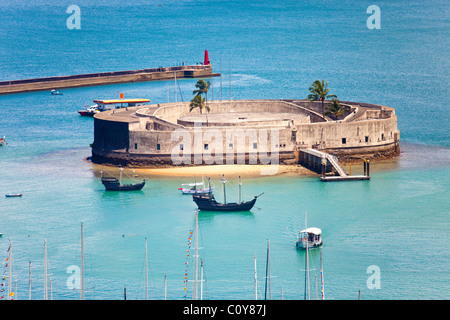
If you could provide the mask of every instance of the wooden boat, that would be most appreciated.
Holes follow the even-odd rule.
[[[224,203],[220,203],[216,201],[212,193],[208,194],[193,194],[193,200],[197,205],[200,210],[213,211],[225,211],[229,212],[238,211],[247,211],[251,210],[256,202],[257,198],[263,194],[256,196],[251,200],[243,202],[241,200],[241,183],[239,182],[239,203],[226,203],[226,196],[225,183],[227,180],[222,177],[221,181],[224,187]]]
[[[145,180],[139,183],[135,183],[134,180],[132,184],[123,184],[122,181],[122,176],[123,168],[120,168],[120,180],[114,177],[103,177],[103,169],[102,172],[102,177],[101,179],[102,183],[108,191],[133,191],[140,190],[144,187],[145,183]],[[134,169],[133,171],[133,181],[134,179]]]
[[[5,197],[21,197],[24,195],[22,194],[17,193],[15,194],[6,194]]]
[[[106,190],[113,191],[131,191],[140,190],[144,187],[145,183],[145,179],[144,181],[140,183],[128,184],[121,184],[117,178],[102,178],[102,182],[106,189]]]
[[[251,200],[246,202],[236,203],[218,203],[215,199],[213,194],[206,195],[202,194],[193,194],[193,200],[197,205],[200,210],[213,211],[226,211],[230,212],[235,211],[247,211],[251,210],[257,199],[257,195]]]

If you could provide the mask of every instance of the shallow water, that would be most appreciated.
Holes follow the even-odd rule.
[[[371,181],[323,183],[315,176],[282,175],[247,178],[243,181],[244,200],[264,192],[251,212],[230,214],[203,212],[199,214],[201,257],[204,261],[205,299],[254,299],[254,255],[257,259],[259,293],[263,296],[267,242],[270,241],[272,286],[272,299],[304,299],[304,252],[295,248],[296,233],[305,227],[305,211],[309,225],[323,229],[324,247],[311,251],[311,296],[315,298],[315,274],[319,275],[319,251],[323,254],[326,299],[357,299],[359,289],[363,299],[449,299],[449,293],[449,162],[450,142],[448,117],[441,117],[447,111],[449,66],[448,37],[447,5],[419,1],[382,4],[382,30],[366,29],[367,4],[344,1],[306,2],[290,1],[282,2],[167,1],[159,8],[154,3],[82,2],[82,30],[75,31],[66,29],[66,5],[47,5],[40,1],[19,5],[3,0],[0,4],[0,80],[175,65],[187,60],[192,63],[203,59],[203,50],[207,48],[216,72],[222,69],[222,97],[228,99],[230,92],[229,76],[231,71],[231,97],[237,99],[306,97],[309,85],[317,78],[329,80],[331,90],[344,100],[382,104],[395,107],[401,136],[401,154],[397,158],[371,164]],[[86,299],[122,299],[123,289],[127,288],[128,299],[145,299],[144,238],[148,239],[150,299],[164,299],[164,274],[168,280],[168,299],[184,299],[185,262],[189,262],[188,275],[192,276],[192,256],[186,257],[189,233],[194,227],[195,205],[190,197],[181,195],[177,189],[187,178],[154,176],[142,191],[129,193],[105,192],[99,178],[99,168],[86,161],[93,138],[93,121],[79,116],[76,112],[96,99],[116,97],[120,91],[127,97],[151,98],[152,104],[175,100],[173,81],[124,84],[61,90],[64,96],[51,96],[48,91],[0,96],[0,135],[7,136],[8,146],[0,148],[1,163],[0,194],[23,192],[23,198],[0,198],[0,257],[6,258],[10,239],[13,247],[13,280],[17,280],[16,299],[28,299],[28,266],[32,263],[32,299],[43,299],[44,242],[47,238],[49,277],[52,281],[53,299],[79,299],[79,291],[70,288],[68,268],[80,265],[80,223],[84,225]],[[380,267],[380,289],[369,289],[367,269],[373,265]],[[187,79],[178,81],[184,100],[189,100],[196,80]],[[229,201],[237,200],[237,181],[230,178],[227,188]],[[220,98],[220,78],[214,80],[214,98]],[[217,199],[222,200],[221,184],[216,178]],[[355,175],[362,168],[355,164],[352,169]],[[192,297],[189,284],[187,298]]]

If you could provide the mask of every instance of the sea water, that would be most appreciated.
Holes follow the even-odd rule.
[[[371,181],[324,183],[316,176],[277,175],[244,178],[243,185],[244,200],[264,192],[250,212],[234,213],[199,212],[199,254],[204,263],[204,299],[254,299],[255,257],[259,299],[264,297],[267,249],[270,243],[271,299],[303,299],[305,290],[305,252],[295,247],[297,233],[307,225],[322,228],[324,246],[310,251],[310,297],[320,297],[320,252],[323,260],[323,275],[326,299],[357,299],[360,291],[362,299],[450,299],[449,197],[449,151],[450,143],[448,110],[449,92],[449,37],[448,6],[441,2],[412,1],[378,2],[381,13],[381,29],[367,29],[369,1],[163,1],[159,2],[83,1],[52,4],[40,1],[18,3],[0,0],[0,80],[5,80],[193,64],[203,60],[204,50],[208,50],[214,72],[222,72],[222,79],[214,78],[209,99],[244,99],[306,98],[310,84],[318,78],[328,81],[331,92],[343,100],[380,104],[395,107],[401,138],[401,155],[395,159],[371,164]],[[81,258],[81,222],[84,230],[84,278],[86,299],[122,299],[125,287],[128,299],[145,299],[145,238],[148,242],[149,294],[150,299],[164,299],[164,281],[167,277],[167,299],[191,299],[192,281],[185,288],[184,277],[193,278],[194,248],[188,237],[195,227],[195,203],[177,190],[181,183],[192,182],[193,177],[172,177],[150,176],[143,191],[127,193],[106,192],[99,179],[101,167],[87,161],[93,139],[93,119],[81,117],[76,113],[97,99],[116,98],[121,92],[127,97],[149,98],[153,104],[176,100],[173,80],[65,89],[62,96],[53,96],[47,91],[0,96],[0,136],[7,136],[8,145],[0,148],[1,167],[0,194],[23,193],[23,198],[0,198],[0,259],[5,263],[11,243],[13,284],[16,299],[28,299],[29,269],[31,262],[32,299],[44,299],[44,238],[48,249],[48,280],[53,299],[79,299],[78,281]],[[196,78],[178,81],[177,101],[190,101]],[[80,7],[81,29],[69,29],[66,23],[71,14],[65,10],[74,3]],[[230,177],[227,186],[227,201],[237,201],[237,180]],[[219,202],[223,199],[218,173],[212,179]]]

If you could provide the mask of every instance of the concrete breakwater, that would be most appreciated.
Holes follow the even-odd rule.
[[[103,85],[119,83],[165,80],[188,78],[211,77],[220,76],[220,74],[212,72],[212,65],[193,65],[189,66],[161,67],[157,68],[121,71],[117,71],[87,74],[28,79],[5,81],[0,81],[0,94],[6,94],[57,89],[77,87]]]

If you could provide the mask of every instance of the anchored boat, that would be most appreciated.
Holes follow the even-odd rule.
[[[139,183],[135,183],[134,180],[134,169],[133,172],[133,183],[131,184],[123,184],[122,181],[122,176],[123,168],[120,168],[120,179],[118,179],[114,177],[103,177],[103,169],[102,172],[102,176],[101,180],[103,185],[104,185],[106,190],[111,191],[130,191],[141,190],[145,185],[145,180]]]
[[[151,100],[147,99],[113,99],[109,100],[95,100],[92,102],[96,103],[84,110],[79,110],[78,113],[83,116],[93,116],[97,113],[109,110],[124,108],[129,107],[142,106],[147,104]]]
[[[10,193],[12,194],[6,194],[5,197],[22,197],[23,195],[24,194],[18,193],[14,193],[16,194]]]
[[[225,211],[229,212],[236,211],[248,211],[252,209],[258,197],[264,193],[254,197],[252,200],[243,202],[241,200],[241,187],[240,176],[239,179],[239,203],[226,203],[226,193],[225,184],[227,180],[222,176],[221,182],[223,183],[224,197],[224,203],[220,203],[216,201],[212,193],[206,194],[193,194],[193,200],[197,205],[200,210],[213,211]]]
[[[322,245],[321,229],[314,227],[310,227],[299,232],[297,241],[296,246],[299,247],[306,249],[307,248],[313,248]]]
[[[203,182],[197,182],[186,184],[182,184],[181,186],[183,187],[178,188],[182,193],[183,194],[204,194],[213,193],[214,189],[214,185],[212,188],[209,184],[209,188],[205,188],[205,184],[203,180],[201,181]]]

